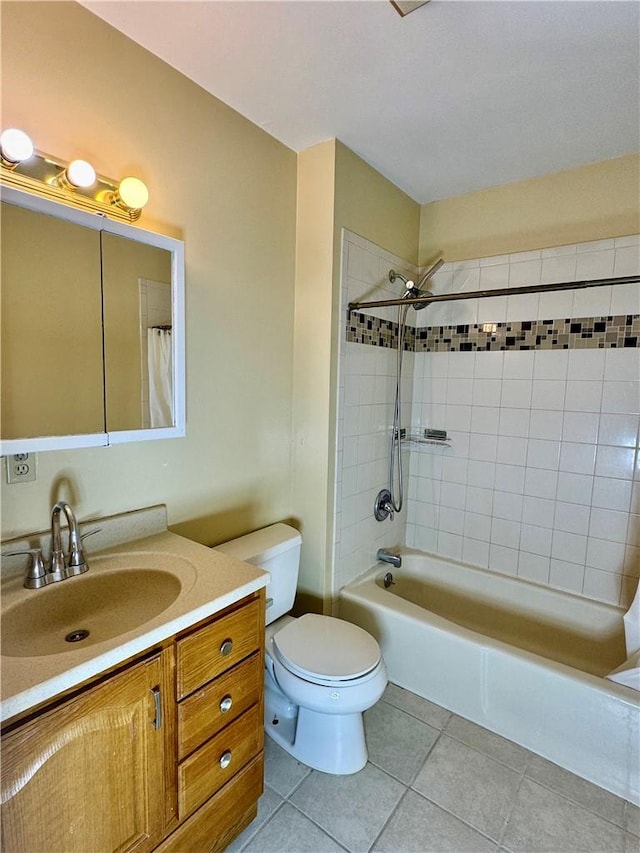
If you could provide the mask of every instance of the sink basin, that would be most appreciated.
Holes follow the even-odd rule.
[[[65,653],[108,640],[132,630],[161,614],[176,600],[182,589],[181,581],[174,573],[157,569],[132,567],[125,570],[114,569],[100,573],[89,573],[29,592],[27,596],[3,612],[1,630],[2,655],[12,657],[34,657]]]

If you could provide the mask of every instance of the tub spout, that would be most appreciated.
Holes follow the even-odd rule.
[[[400,555],[391,554],[387,549],[381,548],[377,552],[376,558],[380,561],[393,565],[396,568],[400,568],[402,563],[402,559]]]

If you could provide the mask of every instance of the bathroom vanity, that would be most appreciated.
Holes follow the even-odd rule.
[[[60,651],[55,638],[70,625],[56,624],[54,612],[49,626],[33,625],[33,638],[13,643],[3,624],[2,835],[6,853],[49,851],[221,851],[255,816],[263,785],[263,690],[265,585],[268,575],[258,569],[166,532],[115,547],[92,559],[89,573],[55,585],[58,589],[22,590],[19,577],[3,581],[2,610],[11,631],[31,606],[51,592],[74,598],[88,614],[83,622],[96,634],[92,645]],[[147,622],[109,638],[100,633],[119,632],[117,610],[127,613],[126,601],[115,604],[111,617],[101,622],[96,596],[83,594],[82,580],[104,585],[107,575],[126,581],[126,573],[152,572],[156,562],[168,576],[175,561],[179,590],[174,600]],[[38,645],[41,633],[51,632],[51,654]],[[145,575],[148,598],[153,599],[154,574]],[[79,618],[68,608],[60,607],[61,620]],[[136,597],[127,586],[129,600]]]

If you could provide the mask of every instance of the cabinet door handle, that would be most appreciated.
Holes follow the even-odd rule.
[[[159,686],[155,686],[151,691],[153,697],[154,703],[155,716],[152,724],[155,729],[161,729],[163,720],[162,717],[162,712],[161,691]]]
[[[226,769],[230,765],[232,758],[232,753],[230,750],[226,750],[221,756],[219,760],[219,764],[222,769]]]
[[[220,647],[220,652],[222,656],[228,656],[232,652],[233,648],[233,640],[230,638],[226,638],[222,643]]]
[[[233,701],[231,695],[227,694],[221,700],[219,704],[219,708],[221,713],[227,713],[232,707]]]

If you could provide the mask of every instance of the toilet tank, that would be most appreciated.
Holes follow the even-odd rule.
[[[290,611],[293,606],[297,585],[301,545],[301,534],[290,526],[283,523],[278,523],[215,546],[215,550],[251,564],[270,572],[271,577],[266,589],[267,604],[265,624],[269,624]]]

